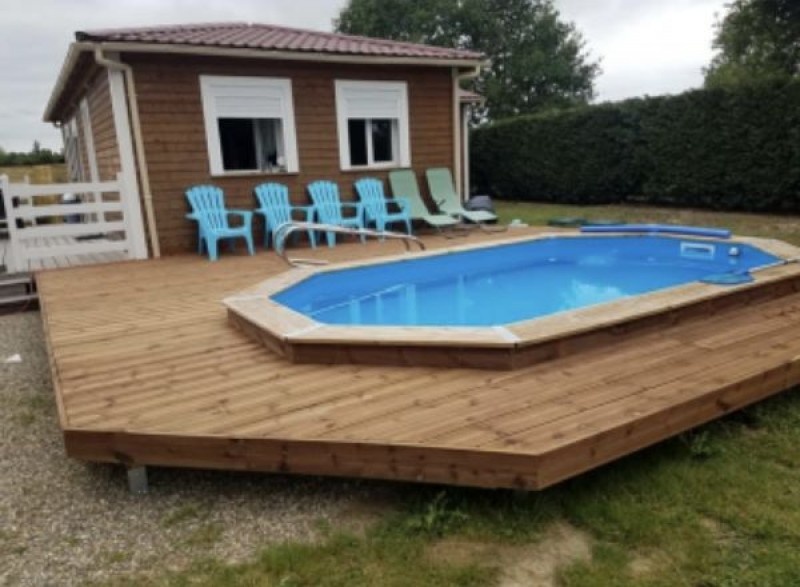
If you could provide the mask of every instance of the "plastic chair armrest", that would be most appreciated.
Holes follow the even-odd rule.
[[[342,208],[350,208],[355,210],[355,214],[347,218],[361,218],[363,222],[365,212],[365,208],[362,202],[344,202],[340,204]]]
[[[298,212],[304,215],[306,222],[312,222],[316,210],[316,206],[312,205],[305,206],[290,206],[290,214],[293,214],[294,212]]]
[[[247,210],[226,210],[227,215],[231,215],[240,216],[243,221],[243,226],[249,230],[252,223],[253,211]]]

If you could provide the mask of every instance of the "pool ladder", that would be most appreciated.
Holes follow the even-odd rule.
[[[370,237],[382,240],[389,239],[402,241],[407,252],[411,252],[411,243],[416,244],[420,250],[425,250],[426,246],[419,238],[402,233],[389,231],[380,231],[362,228],[348,228],[335,225],[310,222],[293,221],[282,224],[274,231],[273,236],[276,252],[286,263],[293,267],[298,267],[320,265],[326,265],[329,261],[317,259],[308,259],[288,257],[285,245],[289,236],[296,231],[306,231],[310,230],[363,237]]]

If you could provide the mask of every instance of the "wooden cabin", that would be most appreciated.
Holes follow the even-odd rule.
[[[101,181],[114,178],[119,171],[135,179],[150,256],[191,250],[195,247],[196,226],[185,218],[187,207],[183,191],[192,184],[213,183],[223,187],[230,207],[254,208],[253,186],[268,181],[285,183],[296,203],[307,203],[306,184],[318,179],[336,180],[344,199],[354,198],[353,182],[364,175],[385,178],[390,169],[413,168],[421,179],[425,168],[444,166],[451,168],[461,193],[468,192],[466,133],[467,104],[477,97],[459,89],[462,81],[476,75],[484,62],[481,54],[468,51],[258,24],[228,23],[77,32],[44,113],[46,120],[61,127],[72,181]]]

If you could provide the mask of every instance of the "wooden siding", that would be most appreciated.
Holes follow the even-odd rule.
[[[88,102],[99,177],[100,181],[113,181],[121,168],[116,134],[114,126],[112,107],[107,71],[103,69],[98,71],[86,93]]]
[[[287,268],[277,256],[263,253],[253,257],[226,255],[214,264],[197,255],[45,272],[37,276],[58,407],[68,455],[90,461],[334,475],[493,487],[542,488],[598,466],[800,383],[800,294],[794,286],[775,299],[759,299],[744,307],[719,308],[655,331],[621,335],[583,352],[512,372],[358,365],[296,365],[283,360],[227,325],[221,299]],[[399,243],[371,243],[304,251],[302,255],[338,261],[399,253]],[[425,238],[429,248],[449,246],[450,242],[438,236]],[[471,239],[494,240],[498,235],[474,234]]]
[[[436,166],[452,167],[453,148],[451,71],[447,68],[395,66],[376,66],[174,56],[123,55],[124,60],[134,67],[142,129],[161,249],[166,254],[191,250],[195,247],[196,227],[184,218],[187,210],[183,191],[190,185],[207,182],[215,183],[225,190],[229,206],[248,209],[256,207],[252,191],[256,184],[266,181],[277,181],[288,184],[294,202],[307,203],[305,186],[316,179],[329,179],[337,182],[344,199],[354,199],[352,183],[359,177],[369,175],[386,179],[386,171],[340,171],[335,110],[334,79],[407,81],[408,85],[412,166],[420,176],[426,168]],[[249,174],[245,176],[211,177],[199,85],[200,74],[288,77],[292,79],[300,170],[297,174]],[[256,222],[259,240],[261,222]]]

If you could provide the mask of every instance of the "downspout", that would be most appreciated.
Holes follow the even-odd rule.
[[[464,200],[469,200],[471,191],[470,180],[469,138],[469,107],[465,104],[461,111],[462,125],[461,135],[462,149],[462,153],[461,160],[464,167],[463,172],[463,196]]]
[[[155,220],[149,176],[141,130],[139,113],[132,68],[126,64],[109,58],[103,55],[103,49],[99,46],[95,46],[94,53],[95,62],[99,65],[112,70],[121,71],[125,77],[127,98],[130,112],[132,132],[143,196],[145,213],[150,240],[150,245],[153,257],[160,258],[160,249],[158,235]]]
[[[472,79],[478,76],[480,72],[481,67],[480,65],[460,74],[455,66],[452,70],[453,88],[452,86],[453,102],[453,127],[454,131],[453,154],[453,159],[454,177],[456,184],[456,190],[464,200],[465,196],[462,188],[464,173],[462,169],[461,159],[462,151],[462,141],[467,137],[462,137],[462,126],[459,94],[460,84],[461,80]]]

